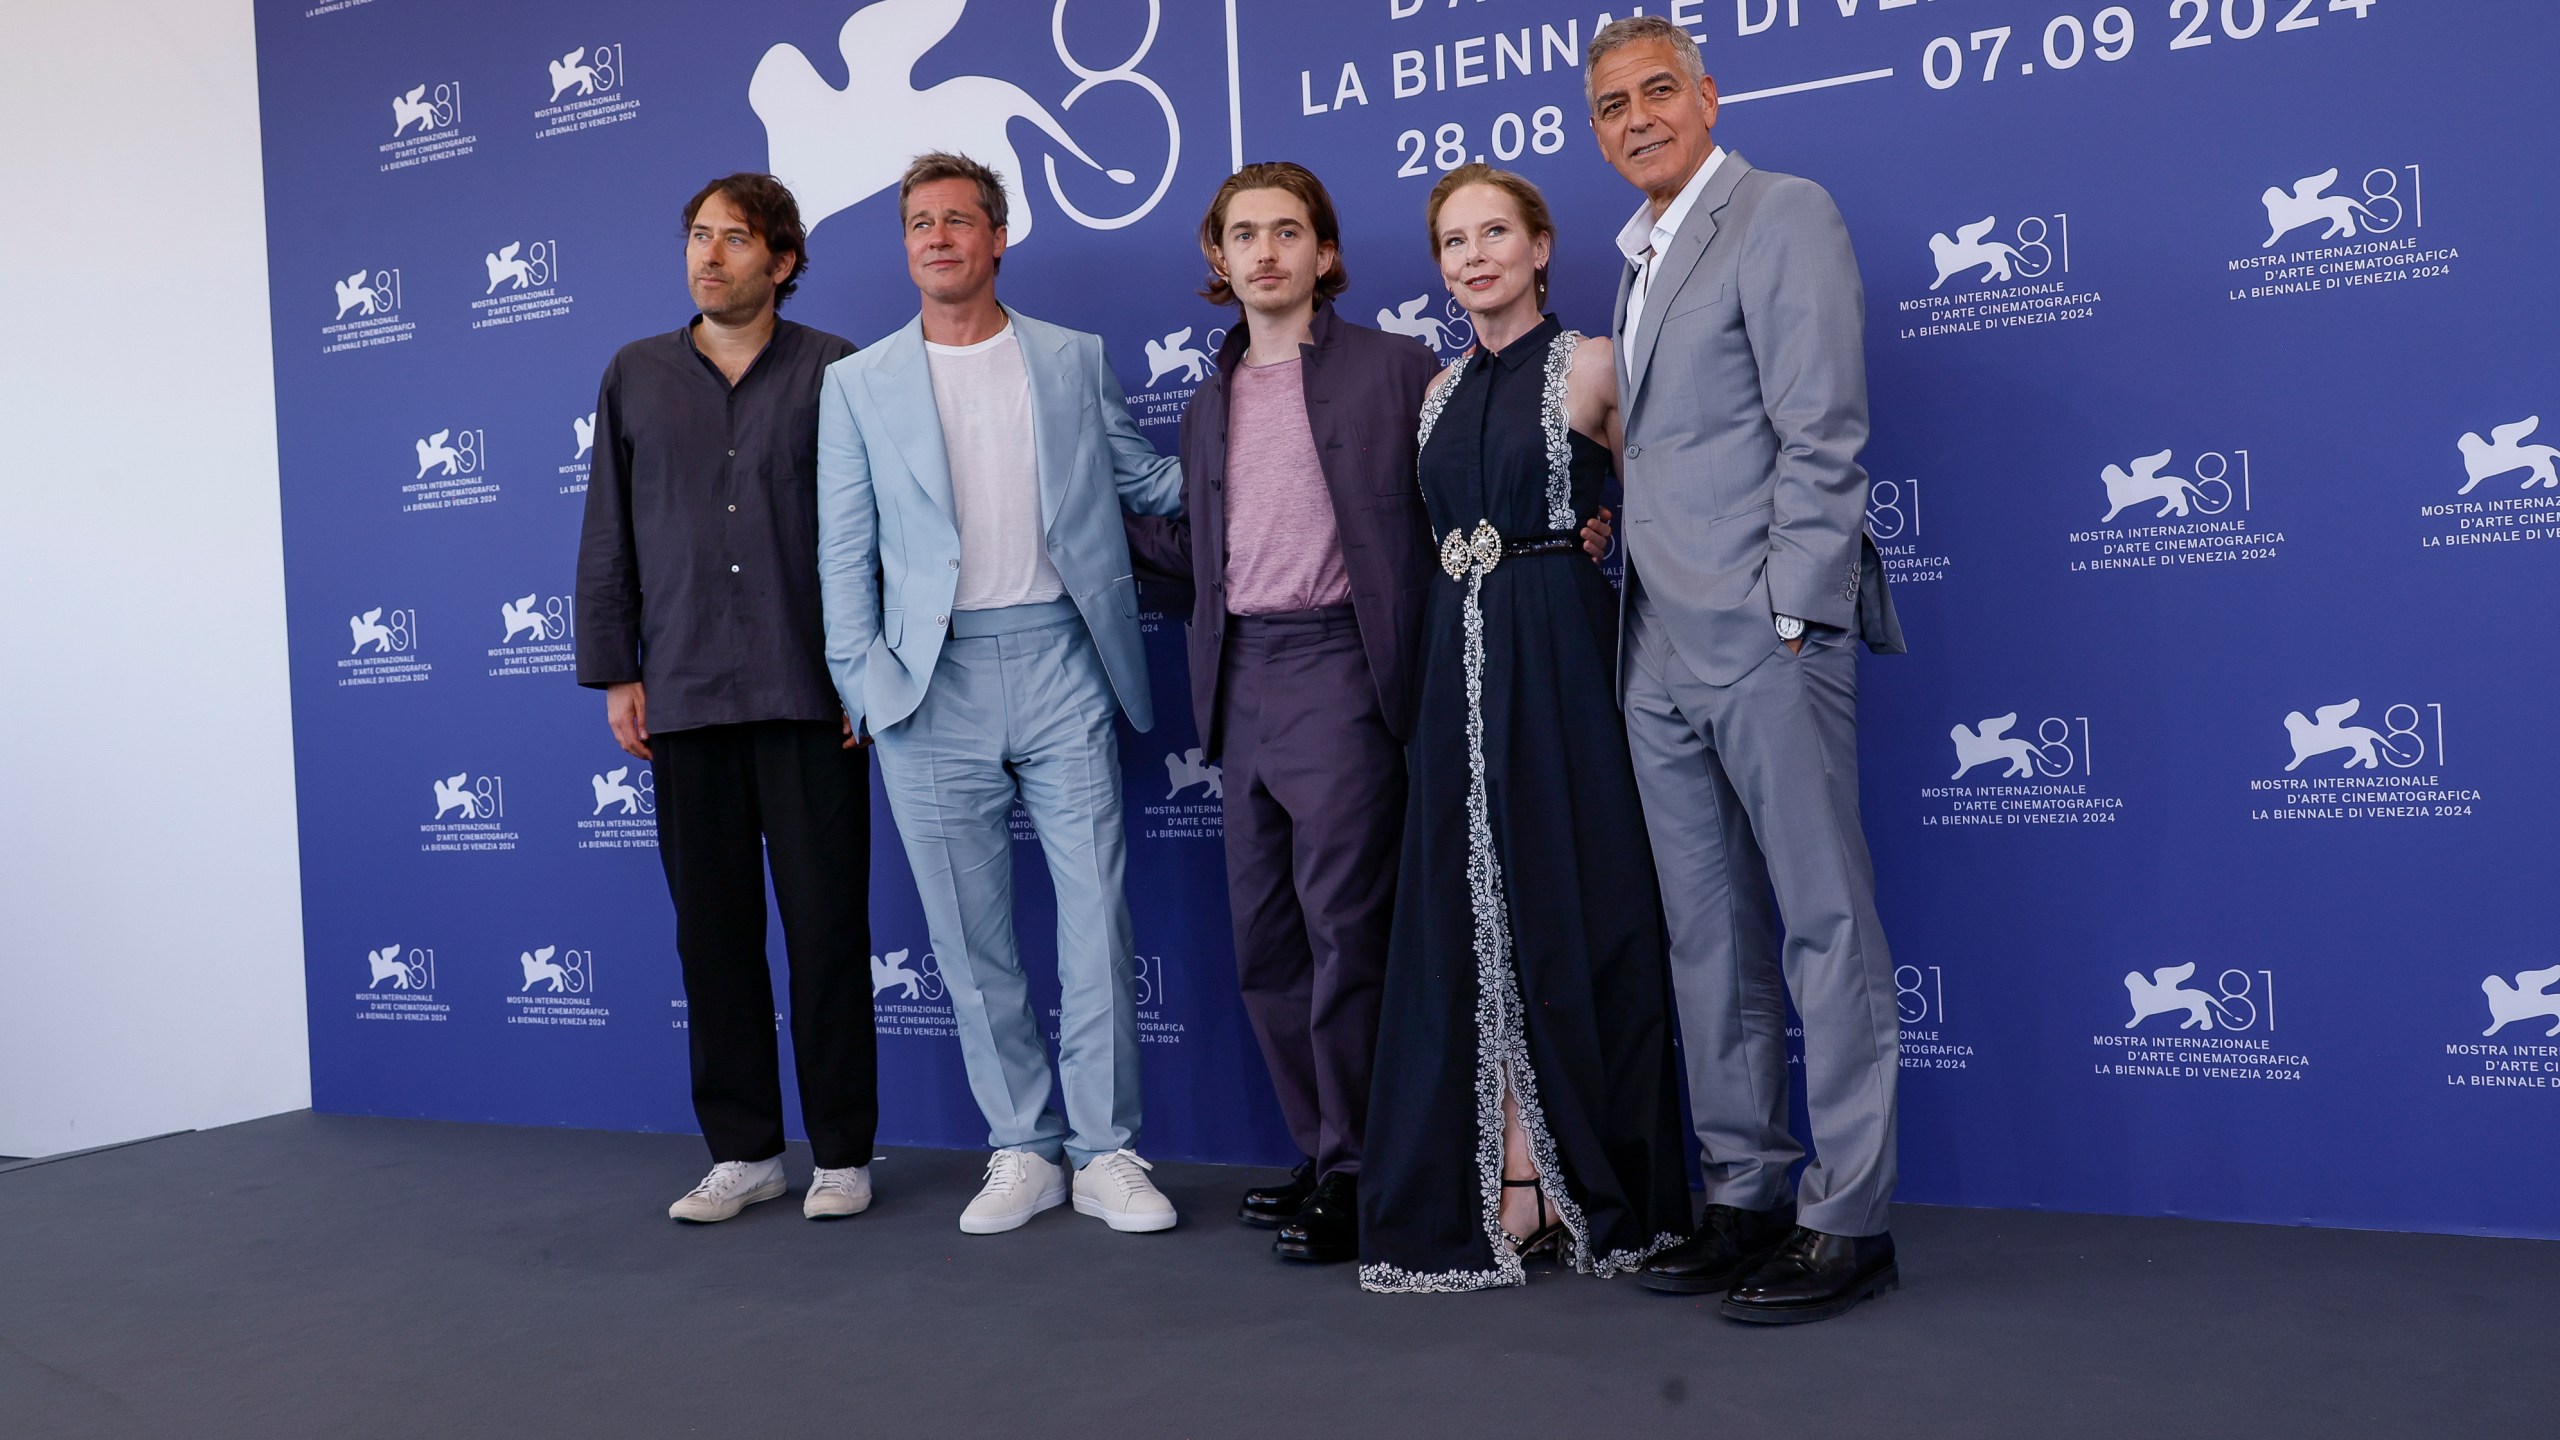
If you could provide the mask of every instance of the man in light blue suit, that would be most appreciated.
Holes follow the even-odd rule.
[[[1158,454],[1136,428],[1098,338],[1018,315],[997,303],[993,284],[1005,243],[1006,199],[1000,176],[962,155],[919,156],[901,180],[900,212],[921,314],[894,335],[827,370],[820,403],[817,521],[828,664],[848,715],[876,737],[888,797],[917,883],[973,1092],[991,1127],[987,1182],[959,1220],[967,1234],[1007,1232],[1067,1200],[1119,1231],[1164,1230],[1177,1218],[1134,1149],[1142,1117],[1116,715],[1146,731],[1153,714],[1122,511],[1166,516],[1182,506],[1179,462]],[[1018,799],[1042,843],[1056,891],[1061,998],[1058,1071],[1054,1085],[1013,933],[1010,812]]]

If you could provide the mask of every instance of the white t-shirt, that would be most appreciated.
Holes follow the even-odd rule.
[[[1013,326],[1009,323],[991,338],[965,347],[925,343],[933,392],[949,463],[961,554],[954,609],[982,610],[1058,599],[1065,594],[1063,581],[1046,553],[1038,487],[1036,451],[1028,377]]]

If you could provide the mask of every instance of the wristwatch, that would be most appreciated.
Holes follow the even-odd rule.
[[[1796,617],[1782,614],[1774,615],[1775,632],[1781,641],[1798,641],[1805,633],[1805,622]]]

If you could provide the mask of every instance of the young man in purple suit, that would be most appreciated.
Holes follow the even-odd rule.
[[[1195,716],[1205,755],[1222,763],[1226,855],[1242,994],[1303,1162],[1285,1185],[1246,1192],[1239,1218],[1278,1230],[1274,1251],[1287,1259],[1332,1263],[1357,1257],[1356,1195],[1405,801],[1402,747],[1410,723],[1423,598],[1434,562],[1415,472],[1417,416],[1439,361],[1420,343],[1343,320],[1329,303],[1346,288],[1335,210],[1322,184],[1301,165],[1249,164],[1220,186],[1199,231],[1211,274],[1204,298],[1242,307],[1211,378],[1193,393],[1179,432],[1186,492],[1183,518],[1127,520],[1141,576],[1193,586],[1189,657]]]

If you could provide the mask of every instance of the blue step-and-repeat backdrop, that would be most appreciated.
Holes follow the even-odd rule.
[[[2560,1236],[2560,946],[2551,917],[2560,433],[2557,9],[2520,0],[1681,0],[1654,6],[1700,35],[1728,105],[1717,137],[1759,165],[1815,177],[1839,199],[1866,271],[1874,409],[1872,532],[1886,553],[1915,653],[1865,662],[1864,783],[1904,1026],[1906,1200]],[[572,576],[598,374],[620,343],[685,321],[679,206],[708,177],[769,167],[802,197],[815,264],[789,315],[869,344],[914,312],[895,221],[895,176],[915,151],[957,147],[1000,167],[1016,190],[1007,300],[1105,337],[1140,420],[1164,447],[1230,316],[1199,300],[1198,214],[1238,159],[1297,158],[1327,179],[1344,211],[1350,314],[1459,354],[1473,338],[1429,261],[1420,207],[1436,174],[1474,157],[1516,167],[1544,186],[1564,227],[1553,300],[1569,324],[1606,328],[1618,228],[1636,204],[1589,138],[1578,62],[1604,11],[1547,0],[767,0],[723,8],[598,0],[258,0],[315,1101],[330,1111],[689,1131],[681,990],[654,837],[651,772],[612,746],[598,696],[572,684]],[[1291,1153],[1231,978],[1216,770],[1190,733],[1179,616],[1148,615],[1159,730],[1123,736],[1151,1155],[1269,1162]],[[872,904],[887,1141],[979,1144],[940,976],[882,803]],[[1049,953],[1046,879],[1022,830],[1023,934],[1036,971]]]

